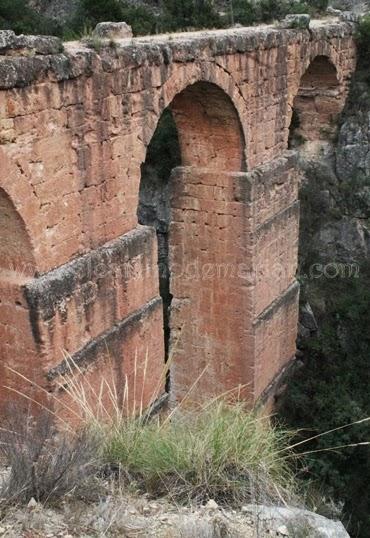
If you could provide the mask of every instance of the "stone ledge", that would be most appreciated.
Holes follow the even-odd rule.
[[[247,173],[250,182],[255,183],[262,183],[267,185],[271,185],[281,182],[281,174],[295,167],[297,163],[298,155],[297,151],[291,150],[286,150],[282,156],[269,162],[263,164],[259,166]]]
[[[63,43],[59,38],[52,36],[21,35],[17,36],[12,30],[0,30],[0,55],[9,55],[11,56],[15,54],[24,55],[28,55],[32,53],[40,55],[49,55],[61,53],[63,50]]]
[[[257,240],[262,235],[270,228],[275,224],[284,219],[284,218],[288,218],[294,215],[298,218],[299,217],[300,203],[301,202],[297,201],[285,208],[281,211],[262,223],[257,227],[255,231]]]
[[[58,365],[50,370],[46,376],[50,383],[60,376],[64,376],[72,372],[75,366],[82,370],[86,369],[89,365],[94,363],[102,355],[106,354],[108,349],[114,346],[115,343],[124,341],[130,332],[135,329],[138,324],[148,317],[158,309],[162,313],[162,299],[159,297],[153,299],[141,308],[123,320],[117,323],[110,329],[101,335],[91,341],[80,350],[72,355],[71,358],[66,358]]]
[[[144,65],[167,65],[171,63],[183,63],[205,59],[209,61],[219,56],[251,52],[255,50],[278,48],[294,43],[306,43],[339,37],[351,36],[354,32],[354,24],[332,21],[325,24],[318,24],[309,30],[284,30],[271,26],[195,32],[119,40],[115,41],[115,47],[104,46],[99,53],[80,42],[64,43],[64,53],[60,54],[62,45],[59,39],[39,36],[17,36],[9,31],[0,38],[0,89],[6,89],[26,86],[34,82],[48,79],[59,81],[71,79],[84,75],[89,76],[97,72],[111,72],[130,67],[138,67]],[[17,56],[6,55],[11,51],[20,52]]]
[[[37,278],[24,286],[24,292],[31,311],[37,313],[44,321],[52,318],[59,304],[67,298],[72,296],[76,289],[93,280],[98,280],[103,277],[99,272],[103,268],[111,269],[115,265],[121,266],[137,256],[151,254],[155,237],[155,230],[143,226],[99,248],[77,258],[68,263]]]
[[[298,281],[295,281],[272,303],[264,310],[257,316],[253,323],[254,326],[257,326],[262,323],[272,318],[275,313],[282,307],[296,299],[297,295],[299,294],[300,286]]]
[[[284,174],[294,169],[295,169],[297,161],[297,151],[286,151],[283,156],[263,164],[248,172],[246,172],[235,175],[235,179],[238,180],[234,195],[236,201],[240,201],[250,203],[255,200],[254,189],[262,185],[265,187],[270,188],[274,185],[284,183]]]
[[[257,409],[263,408],[267,409],[274,408],[275,401],[281,390],[284,385],[284,383],[293,369],[296,363],[296,356],[292,356],[287,362],[264,390],[258,397],[256,404]]]

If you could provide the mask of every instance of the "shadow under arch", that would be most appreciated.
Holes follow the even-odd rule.
[[[307,141],[328,140],[335,134],[336,126],[336,121],[344,105],[341,85],[338,76],[337,69],[328,57],[323,55],[318,55],[311,62],[301,78],[298,90],[293,102],[292,117],[289,132],[289,147],[295,147]]]
[[[202,397],[208,397],[233,388],[240,383],[234,362],[240,360],[241,348],[235,349],[235,359],[231,347],[241,341],[240,326],[227,329],[225,319],[226,302],[235,290],[235,274],[228,274],[228,263],[232,273],[233,251],[238,243],[234,236],[242,237],[242,219],[238,223],[240,230],[236,230],[234,201],[233,174],[245,171],[245,140],[239,115],[231,99],[222,88],[211,82],[199,81],[189,85],[174,97],[162,114],[147,150],[146,159],[142,166],[138,210],[139,224],[155,227],[158,240],[159,287],[163,302],[165,361],[172,353],[171,362],[171,390],[177,400],[184,395],[202,369],[207,367],[208,371],[200,383]],[[244,298],[240,296],[235,305],[235,312],[242,315]],[[223,323],[226,330],[220,330]],[[170,386],[168,378],[167,391]]]
[[[36,274],[36,266],[31,241],[24,222],[11,199],[4,189],[0,188],[0,407],[3,412],[9,403],[16,400],[15,393],[6,387],[14,387],[20,392],[29,393],[28,384],[10,371],[8,366],[30,379],[34,368],[37,364],[38,353],[36,349],[31,325],[28,305],[24,295],[24,285]],[[20,401],[25,404],[26,400],[19,397]]]
[[[36,271],[36,264],[33,252],[33,248],[24,222],[11,199],[4,189],[0,188],[0,269],[1,273],[13,273],[13,277],[20,279],[29,277],[34,275]]]

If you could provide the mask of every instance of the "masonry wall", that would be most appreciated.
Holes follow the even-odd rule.
[[[141,163],[162,111],[184,90],[198,81],[216,86],[228,97],[236,111],[242,137],[223,131],[222,115],[213,120],[220,123],[215,155],[222,154],[223,140],[231,138],[236,156],[217,164],[221,172],[232,172],[234,178],[248,170],[245,181],[229,183],[228,200],[232,212],[216,211],[225,201],[216,199],[226,174],[221,173],[215,184],[209,183],[209,176],[203,175],[198,186],[187,180],[188,196],[200,207],[195,223],[184,223],[192,209],[181,205],[174,219],[174,250],[181,245],[194,257],[189,234],[193,228],[201,231],[200,239],[210,247],[210,255],[198,254],[204,262],[217,259],[224,241],[227,255],[246,264],[256,276],[246,285],[237,277],[223,291],[221,282],[202,287],[202,299],[177,318],[191,321],[185,341],[192,344],[182,352],[196,362],[203,341],[202,326],[208,336],[221,322],[225,327],[208,351],[222,355],[205,392],[224,387],[223,380],[248,384],[248,397],[253,401],[294,353],[297,295],[294,283],[297,236],[297,188],[291,163],[281,159],[287,147],[293,103],[303,74],[316,55],[327,56],[337,70],[337,97],[343,105],[355,62],[355,48],[350,24],[317,25],[313,30],[242,29],[129,40],[102,49],[99,54],[80,43],[66,44],[64,52],[39,46],[30,54],[12,47],[0,49],[0,187],[10,199],[24,227],[34,262],[31,281],[17,283],[12,303],[21,295],[22,313],[14,323],[21,328],[23,341],[32,341],[27,372],[49,390],[56,390],[56,380],[65,370],[65,350],[83,366],[84,370],[97,379],[108,372],[106,345],[116,364],[115,370],[119,385],[132,368],[133,355],[149,365],[151,384],[162,387],[163,343],[154,232],[136,224]],[[185,367],[179,378],[179,394],[194,380],[195,371]],[[200,160],[184,163],[207,168],[211,155],[197,141]],[[14,333],[10,343],[0,337],[1,367],[9,360],[4,351],[20,340]],[[183,127],[182,150],[194,143],[189,126],[177,119]],[[204,231],[204,205],[211,204],[212,221],[211,234]],[[10,325],[2,293],[0,325]],[[16,364],[25,363],[23,350],[12,357]],[[266,162],[274,172],[272,180],[264,173]],[[276,263],[281,267],[280,275],[270,275]],[[121,268],[127,264],[134,269],[127,276]],[[205,308],[204,317],[194,318],[194,307],[198,314]],[[185,283],[177,282],[179,296]]]
[[[170,233],[170,257],[172,305],[171,318],[173,361],[171,372],[171,391],[173,399],[181,401],[195,381],[199,379],[190,396],[191,400],[202,401],[210,395],[217,395],[243,387],[251,379],[252,365],[248,360],[253,357],[254,342],[252,329],[253,307],[250,278],[253,268],[253,248],[250,239],[253,227],[251,210],[241,201],[235,199],[235,180],[234,174],[207,169],[181,168],[176,170],[171,179],[174,184],[172,218]],[[250,387],[243,393],[250,396]]]

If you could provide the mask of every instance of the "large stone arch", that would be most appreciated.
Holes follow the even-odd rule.
[[[235,200],[235,176],[245,170],[245,138],[242,123],[235,103],[220,85],[209,81],[211,77],[195,67],[188,84],[178,84],[175,88],[184,87],[178,93],[170,84],[171,92],[163,91],[163,103],[168,103],[176,124],[180,143],[182,166],[173,170],[170,180],[170,215],[168,247],[169,255],[171,305],[169,326],[171,331],[169,355],[171,363],[171,397],[181,400],[199,377],[192,400],[199,400],[235,389],[245,381],[248,341],[246,334],[247,320],[251,299],[246,290],[239,269],[244,262],[247,248],[243,205]],[[216,70],[230,92],[230,82],[222,71]]]
[[[179,237],[170,251],[173,263],[191,260],[188,277],[172,281],[173,300],[172,336],[178,341],[174,364],[173,393],[177,398],[203,370],[211,354],[214,358],[195,393],[205,396],[247,382],[251,401],[261,395],[295,353],[297,287],[294,281],[298,232],[297,179],[291,154],[285,155],[292,107],[302,76],[316,56],[327,56],[336,69],[342,98],[345,94],[356,56],[351,27],[343,23],[328,25],[314,25],[310,33],[269,28],[247,29],[134,39],[97,51],[67,43],[61,58],[51,55],[48,69],[19,49],[6,60],[12,75],[5,70],[0,77],[1,115],[0,185],[10,198],[24,226],[35,261],[34,278],[25,287],[31,314],[21,292],[16,305],[23,318],[18,327],[26,340],[18,362],[27,376],[38,370],[43,386],[55,387],[63,369],[61,349],[65,349],[79,362],[91,369],[91,376],[98,384],[110,349],[117,359],[117,371],[129,373],[134,357],[149,357],[148,392],[161,376],[163,364],[162,312],[156,269],[156,238],[153,230],[137,224],[136,210],[139,194],[140,168],[162,112],[173,103],[175,116],[182,134],[184,164],[173,172],[173,237]],[[196,120],[192,128],[186,106],[197,83],[222,94],[226,115],[235,110],[238,118],[232,154],[226,151],[220,134],[203,147]],[[203,121],[203,133],[212,128],[212,121]],[[199,151],[196,159],[191,150],[195,139]],[[227,143],[230,131],[222,133]],[[27,78],[21,67],[27,64]]]

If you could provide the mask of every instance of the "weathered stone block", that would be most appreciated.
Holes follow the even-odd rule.
[[[12,47],[16,42],[17,38],[14,31],[10,30],[1,30],[0,33],[0,53],[3,53],[3,51]]]
[[[122,320],[158,295],[157,264],[157,251],[154,232],[148,228],[142,227],[111,243],[46,274],[26,285],[25,291],[29,307],[35,322],[33,329],[40,344],[40,353],[46,356],[49,365],[60,362],[64,350],[72,354],[91,338],[95,338],[107,331],[116,323]]]
[[[127,23],[123,22],[102,22],[98,23],[94,30],[93,35],[100,38],[105,39],[120,39],[131,38],[133,35],[131,27]]]
[[[37,36],[21,35],[17,37],[15,42],[12,48],[17,49],[26,49],[32,51],[36,54],[45,55],[55,55],[63,52],[63,43],[59,38],[51,36]]]
[[[76,422],[76,418],[70,410],[78,408],[66,391],[60,390],[60,386],[68,385],[71,374],[76,373],[74,383],[83,383],[87,400],[93,409],[100,405],[100,412],[114,412],[115,406],[120,404],[128,413],[139,412],[156,402],[163,395],[165,380],[164,349],[162,333],[163,325],[161,299],[153,300],[89,343],[77,352],[68,357],[47,373],[51,390],[58,391],[58,400],[55,404],[56,410],[63,417]],[[116,392],[117,398],[112,397],[112,390]]]
[[[62,42],[59,38],[51,36],[16,35],[12,30],[0,30],[0,54],[6,54],[13,55],[17,54],[21,55],[23,54],[28,55],[31,53],[43,55],[55,55],[63,51],[63,46]]]
[[[279,23],[279,27],[287,29],[308,29],[310,24],[311,17],[307,14],[289,14]]]

